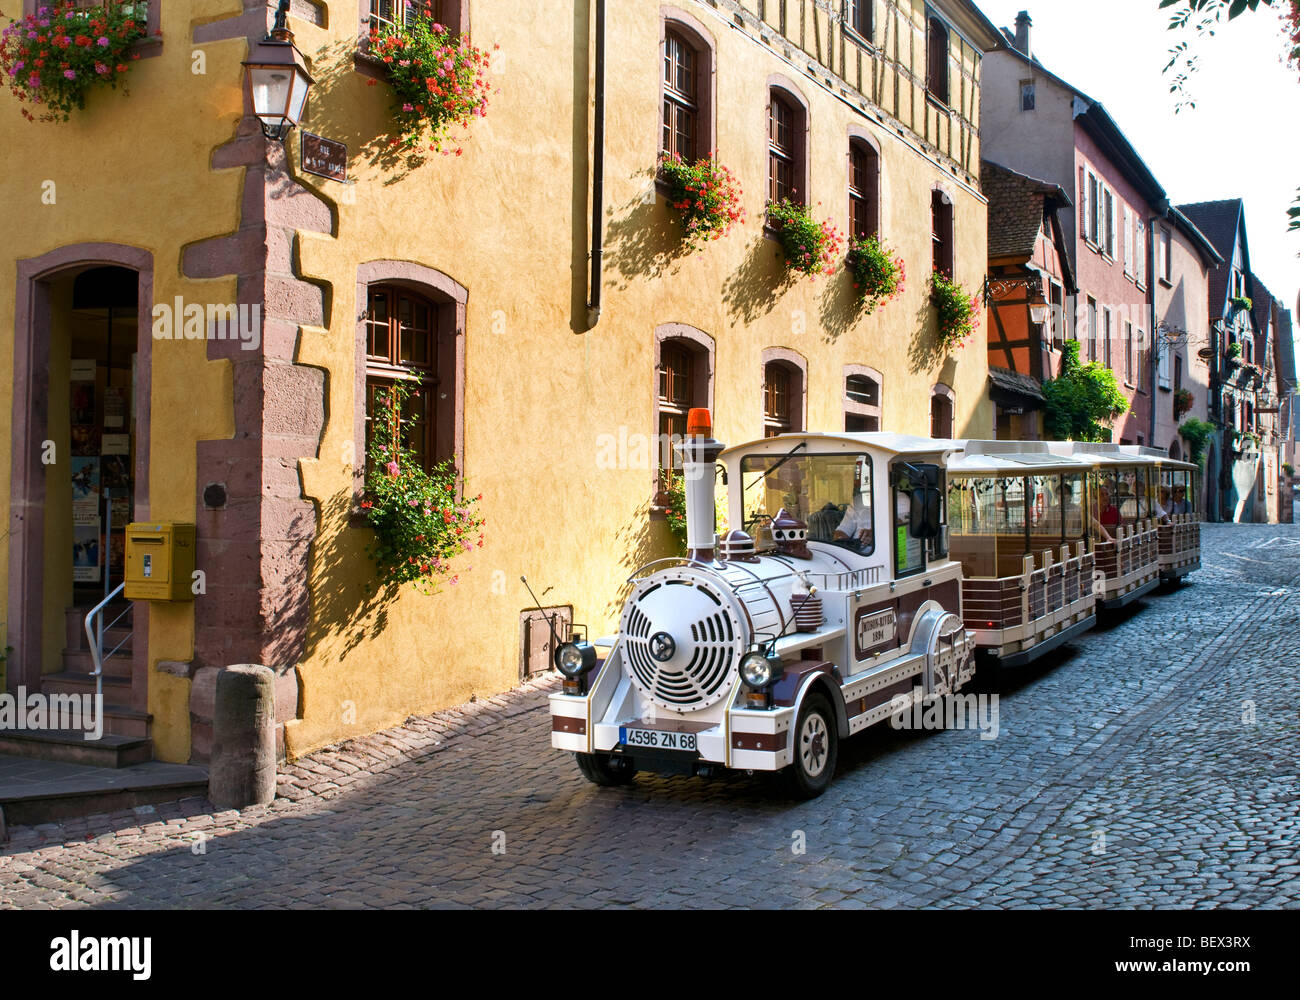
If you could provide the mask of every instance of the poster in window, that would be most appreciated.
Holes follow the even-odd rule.
[[[119,455],[126,456],[130,454],[130,434],[103,434],[100,455]]]
[[[73,359],[71,363],[70,387],[71,403],[71,421],[72,426],[83,425],[94,425],[96,421],[95,393],[96,363],[94,359]]]
[[[103,487],[122,491],[130,486],[130,462],[128,456],[119,454],[104,454],[101,460],[101,479]]]
[[[105,389],[103,425],[105,429],[112,429],[123,428],[126,423],[126,388],[121,386],[110,386]]]
[[[74,503],[80,501],[92,500],[97,502],[100,490],[100,458],[96,457],[75,457],[72,462],[72,482]]]
[[[100,553],[100,526],[97,520],[94,525],[78,525],[74,527],[73,554],[73,582],[98,582],[101,578]]]
[[[75,457],[80,456],[84,457],[99,456],[101,447],[101,434],[99,429],[92,425],[74,425],[70,428],[71,454]]]

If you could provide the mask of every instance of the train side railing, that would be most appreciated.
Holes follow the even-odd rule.
[[[966,577],[963,581],[963,616],[966,627],[976,633],[978,645],[1002,651],[1017,651],[1028,649],[1066,627],[1090,617],[1095,611],[1094,575],[1095,559],[1083,541],[1043,551],[1038,556],[1024,555],[1020,575],[996,578]]]

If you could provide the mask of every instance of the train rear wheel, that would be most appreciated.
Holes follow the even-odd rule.
[[[835,716],[828,700],[821,693],[810,693],[803,701],[795,728],[794,760],[789,769],[792,790],[799,798],[812,799],[823,793],[833,780],[838,754],[838,739]]]
[[[574,753],[580,772],[587,780],[599,786],[609,787],[629,784],[635,777],[635,772],[629,760],[604,754]]]

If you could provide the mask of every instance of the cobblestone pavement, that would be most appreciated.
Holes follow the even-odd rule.
[[[987,741],[971,730],[908,734],[879,727],[843,744],[837,781],[821,799],[802,804],[783,796],[770,776],[711,779],[641,777],[631,788],[599,789],[582,780],[570,756],[548,749],[547,682],[315,754],[282,773],[279,798],[268,807],[211,815],[203,800],[46,827],[17,828],[0,854],[0,906],[313,907],[387,906],[930,907],[1283,907],[1300,905],[1299,725],[1300,526],[1205,526],[1203,568],[1188,586],[1149,598],[1139,611],[1080,639],[1072,652],[978,686],[1001,693],[998,737]]]

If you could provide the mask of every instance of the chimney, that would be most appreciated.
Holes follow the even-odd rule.
[[[1032,21],[1027,11],[1022,11],[1017,15],[1014,47],[1027,58],[1032,58],[1031,43],[1031,37]]]

